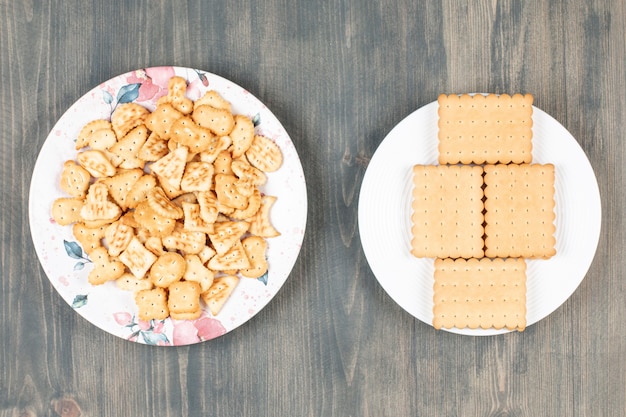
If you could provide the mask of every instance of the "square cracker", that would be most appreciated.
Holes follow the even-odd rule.
[[[489,257],[508,257],[549,258],[555,254],[555,233],[554,166],[550,164],[525,164],[511,165],[484,165],[485,197],[485,254]]]
[[[511,96],[507,94],[471,95],[441,94],[438,99],[438,114],[439,164],[498,163],[529,163],[532,159],[532,108],[533,96],[529,94],[515,94]]]
[[[484,256],[483,227],[483,215],[482,166],[414,165],[413,170],[412,212],[411,216],[412,226],[411,254],[418,257],[480,258]]]
[[[526,324],[526,261],[520,258],[496,259],[484,258],[480,259],[435,259],[433,310],[433,326],[437,329],[454,327],[458,328],[483,329],[491,328],[524,331]]]

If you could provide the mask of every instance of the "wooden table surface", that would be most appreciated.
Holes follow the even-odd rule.
[[[626,5],[620,1],[599,0],[539,1],[307,1],[135,1],[131,2],[0,0],[0,155],[1,159],[0,294],[0,416],[626,416],[626,251],[626,154]],[[40,265],[31,240],[27,206],[34,162],[50,130],[72,103],[96,85],[126,71],[160,65],[176,65],[206,70],[234,81],[261,99],[285,126],[301,158],[308,191],[307,229],[300,255],[286,283],[271,302],[249,322],[219,338],[191,346],[162,348],[132,343],[106,333],[79,316],[55,291]],[[596,256],[582,284],[561,307],[525,331],[490,337],[472,337],[437,331],[404,311],[385,292],[368,266],[361,244],[357,220],[359,190],[368,162],[387,133],[409,113],[435,100],[440,92],[531,92],[536,106],[554,117],[573,134],[586,153],[597,176],[602,202],[602,229]]]

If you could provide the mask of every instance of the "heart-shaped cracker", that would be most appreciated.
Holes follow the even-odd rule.
[[[90,258],[95,266],[88,275],[88,281],[93,285],[99,285],[109,281],[115,280],[121,276],[124,272],[124,264],[118,260],[114,260],[110,258],[106,248],[102,247],[95,248],[90,255]]]
[[[118,205],[108,200],[108,186],[101,182],[96,182],[90,186],[86,198],[85,205],[81,208],[80,213],[82,218],[87,221],[100,221],[112,222],[121,216],[121,210]]]
[[[83,223],[75,223],[72,228],[73,235],[77,240],[83,249],[88,255],[95,249],[102,246],[102,240],[105,235],[106,226],[101,226],[93,228],[89,228]]]

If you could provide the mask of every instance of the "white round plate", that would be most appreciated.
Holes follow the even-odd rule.
[[[245,323],[261,310],[275,295],[285,282],[297,259],[305,233],[307,206],[305,178],[297,152],[285,129],[266,106],[246,90],[230,81],[205,71],[179,67],[155,67],[130,72],[116,77],[94,88],[72,105],[56,124],[45,141],[35,164],[29,196],[29,213],[31,233],[36,251],[44,270],[53,286],[74,310],[93,324],[116,336],[139,343],[168,346],[193,344],[218,337]],[[82,126],[93,119],[109,119],[117,104],[133,101],[153,111],[158,98],[166,94],[168,80],[175,75],[183,76],[188,82],[187,96],[194,101],[209,90],[215,90],[231,103],[233,113],[246,115],[253,119],[256,133],[269,137],[280,146],[284,157],[283,164],[279,170],[267,174],[267,183],[260,188],[263,193],[278,197],[271,210],[271,221],[282,235],[267,240],[268,273],[259,279],[242,279],[220,313],[214,318],[207,308],[199,319],[186,321],[170,320],[143,322],[138,319],[132,292],[119,290],[114,282],[92,287],[86,278],[93,265],[73,236],[71,226],[60,226],[51,219],[50,206],[56,198],[66,196],[58,185],[63,162],[76,157],[75,139]]]
[[[410,254],[411,220],[412,167],[416,164],[438,164],[437,114],[438,104],[433,102],[412,113],[392,129],[375,152],[364,175],[359,200],[358,217],[360,236],[365,254],[372,271],[383,288],[403,309],[421,321],[432,325],[434,259],[417,259]],[[601,210],[599,190],[593,170],[584,152],[571,134],[560,123],[544,112],[533,106],[533,163],[554,163],[555,173],[556,255],[548,260],[527,260],[527,327],[544,318],[565,302],[583,280],[593,260],[598,243],[601,224]],[[491,335],[505,333],[509,330],[453,328],[450,332],[467,335]]]

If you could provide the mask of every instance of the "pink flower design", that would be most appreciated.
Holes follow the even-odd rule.
[[[137,324],[140,330],[147,331],[145,330],[150,330],[152,326],[151,327],[151,323],[148,321],[139,320]]]
[[[118,312],[113,314],[114,318],[114,319],[119,325],[126,326],[132,323],[132,317],[130,313],[126,312]]]
[[[226,330],[219,320],[208,316],[203,312],[201,317],[195,320],[187,321],[173,321],[174,325],[173,330],[173,341],[174,345],[183,345],[192,344],[212,339],[222,335],[226,333]]]
[[[145,70],[138,70],[131,73],[126,79],[129,84],[133,84],[138,83],[142,85],[139,88],[139,94],[136,101],[140,102],[144,102],[157,99],[167,94],[168,80],[175,75],[173,67],[158,67],[156,68],[149,68]]]
[[[198,336],[201,340],[209,340],[225,334],[226,330],[219,320],[209,317],[204,316],[200,318],[195,321],[194,326],[196,327]]]
[[[174,324],[173,333],[173,345],[184,345],[197,343],[199,340],[197,330],[192,321],[179,321]]]

